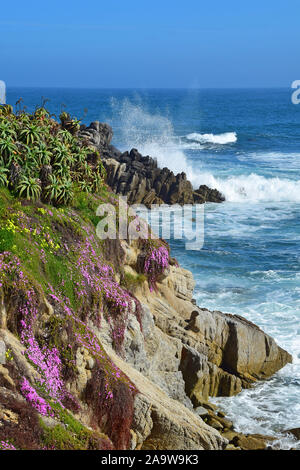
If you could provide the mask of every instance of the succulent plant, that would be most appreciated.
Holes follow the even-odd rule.
[[[67,204],[73,199],[74,189],[89,193],[100,191],[105,171],[98,151],[82,140],[76,137],[80,121],[72,118],[68,113],[64,112],[60,114],[61,124],[57,123],[42,105],[32,114],[27,113],[24,107],[14,114],[11,106],[0,106],[0,163],[1,173],[0,186],[7,185],[15,194],[30,199],[35,200],[41,197],[43,201],[54,205]]]
[[[34,201],[38,199],[40,197],[41,191],[41,183],[39,179],[31,177],[23,176],[17,188],[18,193],[19,197],[25,195],[26,199]]]
[[[4,116],[8,116],[12,114],[13,114],[13,107],[11,105],[7,105],[8,104],[4,105],[0,105],[0,115]]]
[[[60,115],[60,117],[62,128],[68,131],[73,135],[75,135],[80,129],[80,121],[71,118],[70,114],[64,111]]]
[[[8,186],[8,181],[7,176],[8,170],[6,168],[2,167],[0,167],[0,187],[4,187]]]

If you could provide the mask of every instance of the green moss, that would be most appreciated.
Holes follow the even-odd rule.
[[[122,276],[121,285],[130,291],[134,291],[137,287],[142,285],[147,279],[147,277],[143,274],[133,274],[126,272],[125,272],[123,278]]]
[[[86,450],[86,443],[84,439],[80,439],[75,435],[63,426],[59,424],[53,427],[46,427],[41,421],[41,425],[43,429],[43,442],[47,449],[68,450]]]
[[[51,427],[47,426],[41,418],[40,421],[40,425],[43,431],[43,443],[47,449],[66,450],[78,450],[97,449],[101,448],[101,443],[107,439],[107,436],[88,429],[77,420],[66,410],[56,403],[51,403],[51,406],[60,422],[61,423]]]

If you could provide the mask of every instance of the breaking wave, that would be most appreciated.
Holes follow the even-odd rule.
[[[208,134],[192,133],[187,135],[186,138],[187,139],[191,141],[202,143],[206,143],[222,145],[231,143],[235,143],[237,140],[237,134],[234,132],[225,132],[227,133],[217,134]]]
[[[184,151],[181,139],[175,134],[171,120],[164,116],[148,112],[142,104],[133,104],[130,100],[126,99],[120,103],[115,101],[113,104],[114,112],[117,113],[123,149],[137,148],[144,155],[149,155],[157,160],[160,167],[167,167],[175,173],[185,172],[195,188],[198,188],[201,184],[205,184],[222,192],[228,202],[300,202],[300,181],[278,178],[279,177],[268,178],[254,173],[250,174],[230,176],[225,178],[215,176],[205,168],[202,161],[198,158],[196,164],[189,161]],[[198,139],[198,146],[201,141],[223,144],[237,141],[236,132],[229,132],[217,135],[211,134],[190,134],[186,137],[192,141]]]

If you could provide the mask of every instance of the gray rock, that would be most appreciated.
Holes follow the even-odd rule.
[[[137,149],[131,149],[131,151],[122,153],[110,144],[112,139],[113,133],[109,125],[97,121],[92,123],[88,127],[82,126],[78,135],[88,142],[99,149],[101,157],[107,172],[107,182],[113,191],[128,197],[129,204],[138,204],[142,203],[149,207],[153,204],[188,204],[209,202],[222,202],[225,198],[216,190],[212,190],[206,186],[202,186],[195,192],[191,183],[187,179],[185,173],[175,174],[167,168],[161,169],[157,167],[157,161],[149,156],[142,156]]]

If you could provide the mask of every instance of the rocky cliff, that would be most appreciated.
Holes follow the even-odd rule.
[[[191,204],[195,203],[200,204],[207,202],[214,202],[218,203],[224,201],[224,198],[220,192],[205,185],[201,185],[197,190],[194,190],[191,182],[187,180],[186,174],[182,172],[176,175],[167,168],[159,168],[156,160],[148,156],[143,156],[135,149],[122,153],[111,144],[113,134],[110,126],[97,122],[93,122],[87,127],[81,125],[80,137],[85,140],[89,144],[95,146],[99,151],[107,172],[107,182],[114,192],[127,196],[129,204],[138,204],[143,203],[148,207],[152,204]]]
[[[113,240],[102,242],[95,237],[95,227],[87,217],[87,208],[103,200],[92,197],[64,210],[15,202],[2,193],[2,204],[6,210],[2,214],[2,224],[13,237],[9,250],[2,251],[0,257],[1,271],[0,342],[3,351],[0,368],[0,439],[2,446],[11,445],[17,448],[144,449],[225,449],[228,445],[228,431],[233,432],[231,423],[215,411],[208,401],[209,396],[227,396],[237,393],[257,380],[268,377],[291,360],[290,356],[256,326],[241,317],[206,310],[195,305],[193,298],[194,281],[191,273],[178,266],[167,256],[167,262],[160,266],[153,255],[153,269],[150,282],[145,260],[165,245],[159,240],[155,246],[144,243]],[[15,255],[19,243],[25,243],[28,252],[20,256]],[[37,232],[46,225],[48,235],[46,239]]]
[[[109,127],[96,124],[81,130],[81,138],[77,138],[79,123],[64,112],[58,124],[43,107],[31,115],[25,113],[13,114],[12,106],[0,107],[1,142],[0,183],[0,449],[119,449],[170,449],[209,450],[266,448],[271,438],[260,436],[244,436],[234,431],[233,424],[209,402],[209,397],[233,395],[258,380],[267,378],[291,360],[290,355],[279,347],[272,338],[242,317],[209,311],[196,305],[193,296],[194,281],[191,273],[181,268],[171,256],[169,246],[162,240],[140,240],[98,239],[96,228],[101,219],[96,215],[99,204],[110,203],[119,211],[118,198],[103,181],[103,168],[98,149],[102,149],[107,170],[109,165],[104,151],[117,152],[110,147],[111,132]],[[169,184],[158,188],[149,176],[155,188],[155,198],[168,202],[183,202],[196,192],[189,189],[185,178],[180,176],[171,193]],[[136,201],[138,192],[132,187],[128,194]],[[154,172],[162,172],[149,160]],[[144,168],[136,178],[144,178]],[[120,166],[120,156],[114,160]]]

